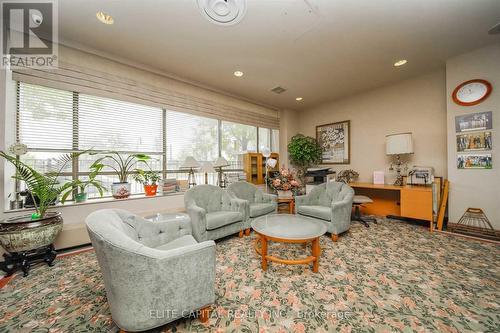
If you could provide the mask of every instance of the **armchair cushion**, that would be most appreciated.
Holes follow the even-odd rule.
[[[317,218],[322,219],[328,221],[330,221],[332,217],[332,208],[318,205],[311,205],[307,206],[299,206],[296,211],[300,214]]]
[[[272,203],[253,203],[251,204],[250,205],[250,217],[252,218],[260,216],[274,212],[276,209],[276,205]]]
[[[186,246],[193,245],[197,244],[197,243],[193,236],[189,235],[185,235],[170,242],[166,244],[156,247],[155,248],[155,249],[164,251],[179,248]]]
[[[244,214],[238,211],[219,211],[215,212],[211,212],[206,214],[206,230],[213,230],[230,224],[244,220]]]

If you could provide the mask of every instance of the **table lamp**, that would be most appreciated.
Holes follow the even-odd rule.
[[[196,186],[196,182],[194,173],[194,169],[198,169],[200,167],[200,163],[195,159],[191,156],[187,156],[183,164],[181,166],[182,169],[189,169],[188,178],[188,187],[190,188]]]
[[[387,135],[386,138],[386,155],[395,156],[396,161],[391,163],[390,170],[396,170],[397,176],[394,185],[399,186],[403,186],[403,178],[401,174],[403,167],[403,162],[401,159],[401,155],[412,154],[413,150],[412,133],[410,132],[408,133],[402,133]],[[406,166],[403,168],[406,169]]]
[[[206,162],[202,164],[200,171],[203,173],[204,173],[205,179],[205,184],[208,184],[208,173],[214,173],[215,171],[213,164],[210,162]]]
[[[219,157],[213,162],[213,167],[217,170],[218,174],[218,186],[222,188],[226,188],[226,181],[224,178],[223,167],[229,166],[230,165],[228,161],[224,158],[223,157]]]

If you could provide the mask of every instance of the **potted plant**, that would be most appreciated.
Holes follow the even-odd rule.
[[[283,198],[291,198],[295,194],[297,190],[300,186],[300,182],[296,179],[293,172],[285,168],[281,168],[278,175],[271,180],[271,187],[278,192],[278,197]]]
[[[119,182],[116,182],[111,185],[112,196],[117,199],[129,198],[131,192],[131,185],[128,181],[128,178],[133,172],[138,163],[143,163],[147,164],[147,161],[151,158],[147,155],[143,154],[132,154],[127,156],[123,156],[118,152],[113,151],[105,153],[105,155],[99,158],[92,164],[91,168],[101,167],[101,168],[107,167],[115,171],[119,178]]]
[[[73,183],[73,188],[68,189],[62,196],[61,201],[63,203],[67,200],[68,196],[76,190],[78,192],[74,196],[74,200],[78,203],[86,201],[88,196],[86,189],[91,186],[95,187],[99,193],[101,197],[102,197],[106,188],[103,186],[101,181],[96,178],[103,167],[103,165],[95,165],[90,168],[91,171],[88,176],[88,180],[76,180],[74,184]]]
[[[60,212],[48,212],[48,208],[55,202],[60,195],[75,186],[76,180],[60,184],[59,179],[63,170],[72,159],[84,153],[77,153],[65,154],[58,158],[52,171],[43,175],[28,165],[22,162],[18,157],[9,155],[0,150],[0,156],[4,158],[14,166],[16,171],[14,178],[25,183],[27,190],[33,202],[35,212],[28,215],[17,216],[0,222],[0,244],[8,253],[4,255],[5,261],[1,263],[0,268],[10,275],[18,268],[22,268],[25,276],[27,276],[31,261],[42,259],[51,266],[56,254],[52,245],[62,228],[63,220]]]
[[[308,168],[321,162],[322,156],[322,151],[315,138],[307,136],[301,134],[297,134],[291,138],[291,140],[288,145],[288,151],[290,162],[294,165],[297,170],[297,177],[301,182],[302,186],[306,185],[305,184],[305,175]]]
[[[141,169],[136,169],[137,173],[132,176],[134,180],[140,183],[144,186],[145,196],[155,196],[157,192],[158,187],[158,183],[161,178],[159,172],[154,171],[150,170],[151,171],[145,171]]]

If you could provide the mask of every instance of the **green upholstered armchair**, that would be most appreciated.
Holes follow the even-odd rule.
[[[245,200],[249,202],[247,214],[250,217],[245,225],[245,229],[249,230],[251,221],[254,218],[276,212],[277,208],[277,196],[272,194],[265,193],[254,185],[245,181],[239,181],[228,185],[228,191],[233,197]]]
[[[313,217],[323,221],[327,227],[327,231],[331,233],[333,242],[338,240],[338,235],[346,231],[350,228],[351,220],[352,203],[354,195],[354,191],[348,184],[337,182],[328,182],[314,187],[309,194],[295,197],[296,210],[297,214]]]
[[[191,226],[189,220],[178,220],[151,222],[126,211],[117,209],[105,209],[91,213],[86,219],[87,229],[99,263],[113,320],[122,330],[132,332],[148,330],[168,323],[197,310],[204,309],[215,302],[215,244],[212,240],[198,243],[191,235]]]
[[[191,219],[193,231],[193,235],[197,241],[202,241],[210,239],[215,240],[238,232],[241,238],[243,235],[243,230],[247,222],[248,203],[247,201],[231,197],[226,191],[217,186],[211,185],[198,185],[188,190],[185,195],[184,199],[186,210]]]

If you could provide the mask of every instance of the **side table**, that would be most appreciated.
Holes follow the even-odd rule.
[[[289,197],[291,198],[278,198],[278,206],[283,205],[287,205],[288,207],[288,211],[285,213],[291,214],[295,214],[295,201],[294,197]],[[279,213],[279,208],[278,211]]]

